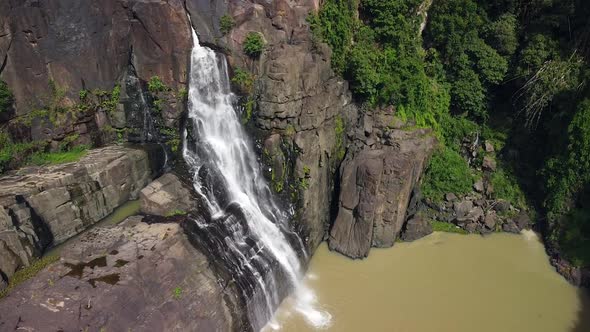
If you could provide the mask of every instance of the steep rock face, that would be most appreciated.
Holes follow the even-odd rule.
[[[190,52],[192,45],[189,22],[183,1],[107,0],[101,2],[62,0],[39,1],[35,0],[20,1],[6,0],[0,6],[0,79],[6,81],[15,98],[13,114],[3,114],[0,124],[14,143],[33,141],[42,145],[41,149],[54,151],[69,145],[83,144],[98,147],[114,142],[170,142],[171,150],[176,150],[181,116],[183,114]],[[148,88],[148,82],[157,76],[165,87],[155,92]],[[20,166],[18,162],[13,162],[9,169]]]
[[[148,81],[151,76],[158,75],[164,82],[175,88],[187,83],[188,58],[191,46],[190,30],[182,1],[106,0],[101,2],[72,0],[28,1],[6,0],[1,5],[0,20],[3,24],[3,31],[0,35],[0,58],[3,63],[0,77],[7,82],[14,94],[18,113],[23,114],[47,102],[42,98],[51,94],[49,83],[50,79],[58,86],[65,88],[70,99],[77,100],[77,91],[97,89],[110,90],[119,79],[129,64],[133,64],[141,80]]]
[[[32,258],[38,257],[48,246],[60,244],[108,215],[117,207],[130,199],[137,199],[140,190],[153,178],[158,169],[144,150],[114,146],[100,149],[92,150],[81,161],[56,166],[28,167],[1,177],[0,182],[0,243],[7,249],[0,252],[0,267],[3,278],[8,278],[20,267],[29,265]]]
[[[341,167],[340,195],[338,209],[338,214],[330,232],[329,247],[352,258],[362,258],[367,256],[371,247],[391,247],[398,237],[406,218],[406,211],[414,188],[420,179],[425,163],[434,148],[436,141],[428,129],[403,128],[393,116],[392,110],[384,110],[371,115],[366,113],[354,132],[349,133],[354,137],[355,141]]]
[[[335,75],[330,66],[330,53],[325,45],[317,45],[313,42],[306,19],[310,12],[318,8],[318,1],[300,1],[296,3],[290,1],[281,0],[268,2],[229,1],[229,11],[235,21],[235,28],[220,42],[232,51],[228,59],[234,67],[248,68],[255,75],[257,82],[254,93],[257,106],[250,122],[260,140],[265,163],[270,166],[267,175],[276,193],[295,206],[295,223],[304,236],[308,251],[313,252],[325,236],[329,221],[329,213],[334,173],[344,154],[344,124],[356,117],[356,108],[352,102],[347,83]],[[258,32],[263,35],[266,43],[265,51],[257,61],[243,55],[242,44],[248,32]]]
[[[141,222],[141,217],[132,217],[118,226],[93,229],[63,250],[61,260],[53,264],[32,279],[14,289],[0,304],[0,325],[7,329],[34,331],[206,331],[240,331],[244,329],[232,295],[218,283],[215,274],[211,271],[207,258],[191,245],[178,224],[148,224]]]

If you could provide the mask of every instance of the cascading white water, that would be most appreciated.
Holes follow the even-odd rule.
[[[203,197],[210,214],[209,222],[195,221],[200,229],[207,233],[209,246],[216,246],[221,259],[232,265],[233,279],[245,279],[243,288],[249,288],[248,296],[252,297],[256,307],[247,308],[249,319],[254,329],[259,329],[271,318],[281,299],[279,288],[286,286],[289,291],[294,291],[299,310],[313,323],[319,326],[327,324],[330,315],[313,309],[314,295],[299,284],[303,272],[298,254],[305,255],[303,245],[299,237],[288,228],[288,215],[283,213],[274,202],[269,188],[260,171],[256,155],[233,106],[235,99],[230,90],[226,59],[209,48],[201,46],[193,29],[193,47],[191,57],[188,106],[189,110],[187,129],[184,134],[183,156],[193,176],[195,190]],[[290,243],[300,248],[295,250]]]

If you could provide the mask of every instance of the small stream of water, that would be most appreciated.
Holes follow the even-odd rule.
[[[590,302],[588,296],[566,282],[550,265],[542,244],[533,232],[527,231],[520,236],[508,234],[495,234],[486,237],[443,233],[436,233],[412,243],[398,243],[391,249],[373,249],[367,260],[355,261],[329,251],[324,244],[315,253],[304,283],[315,292],[322,307],[333,315],[332,324],[324,331],[351,332],[578,332],[590,331]],[[288,332],[319,331],[294,311],[291,299],[286,299],[277,312],[278,330]],[[265,331],[274,331],[268,326]]]

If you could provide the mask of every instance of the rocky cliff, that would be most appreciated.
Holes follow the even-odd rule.
[[[145,150],[121,147],[108,147],[90,151],[88,155],[76,163],[71,163],[54,166],[30,167],[0,177],[0,248],[0,274],[2,278],[0,285],[4,285],[17,269],[29,265],[32,260],[39,257],[48,247],[60,244],[107,216],[117,207],[131,199],[137,199],[140,191],[159,171],[158,162],[162,157],[156,153],[150,162],[149,154]]]
[[[436,145],[436,141],[429,129],[410,128],[394,117],[393,109],[387,109],[365,114],[358,125],[350,133],[353,143],[340,169],[340,193],[337,217],[330,232],[329,247],[353,258],[362,258],[367,256],[371,247],[391,247],[398,238],[406,219],[406,211],[412,192],[419,180],[426,162]]]
[[[245,72],[252,81],[251,89],[240,89],[237,79],[233,82],[242,100],[244,122],[254,139],[267,177],[275,194],[282,198],[284,211],[292,211],[292,225],[300,233],[310,254],[330,234],[330,247],[352,257],[365,257],[371,246],[389,246],[394,243],[406,219],[406,208],[413,188],[419,180],[424,163],[435,143],[429,131],[403,126],[394,120],[394,111],[362,112],[353,101],[346,82],[333,72],[330,63],[330,50],[313,37],[306,20],[310,12],[318,9],[319,0],[296,1],[106,0],[101,2],[64,0],[36,1],[2,0],[0,4],[0,78],[7,82],[16,99],[13,109],[1,126],[15,141],[48,141],[54,150],[69,137],[77,144],[103,145],[118,141],[166,141],[170,150],[177,150],[185,106],[192,23],[201,43],[227,55],[233,79]],[[20,232],[22,240],[5,243],[30,259],[51,243],[60,242],[112,211],[112,207],[138,194],[152,175],[135,152],[109,159],[118,148],[107,148],[91,156],[105,155],[106,161],[52,169],[47,175],[28,173],[27,178],[14,178],[16,187],[28,188],[28,183],[41,183],[35,189],[15,196],[4,207],[17,217],[18,225],[5,222],[11,232]],[[145,213],[166,215],[182,208],[194,209],[178,180],[164,176],[143,191]],[[192,325],[179,316],[181,328],[245,328],[242,320],[231,322],[226,314],[235,299],[228,302],[215,302],[210,325]],[[155,288],[156,279],[133,281],[142,277],[129,273],[124,289],[100,285],[126,296],[139,296],[150,311],[154,305],[144,295],[126,291],[135,287]],[[245,38],[251,32],[259,32],[265,42],[260,57],[247,56],[243,50]],[[219,283],[228,294],[232,293],[229,281],[217,274],[217,284],[197,289],[206,301],[220,295]],[[80,284],[112,276],[114,267],[108,256],[105,270],[83,269]],[[10,305],[22,305],[23,296],[39,289],[43,275],[9,298]],[[158,299],[176,309],[163,292],[168,292],[171,285],[166,278],[166,290],[155,290]],[[59,279],[61,290],[75,289],[77,281]],[[63,265],[56,264],[50,278],[68,273]],[[199,251],[184,246],[182,261],[190,254],[201,258]],[[220,24],[222,17],[231,17],[232,27],[227,32]],[[133,322],[119,322],[124,326],[141,326],[143,317],[135,317]],[[23,202],[31,217],[19,217]],[[1,269],[13,272],[20,264],[8,264]],[[5,261],[17,262],[24,259],[17,254]],[[37,312],[41,307],[29,304],[26,311]],[[101,321],[106,317],[94,313],[89,319]],[[86,259],[74,257],[75,264],[88,264]],[[45,288],[42,293],[50,298],[58,296]],[[122,308],[125,304],[114,299],[113,308]],[[81,327],[89,321],[72,322],[72,327]],[[110,241],[104,248],[120,251]],[[44,186],[47,176],[57,184]],[[201,272],[211,282],[208,269],[203,268]],[[85,300],[77,291],[76,303]],[[174,198],[183,191],[183,202]],[[64,208],[71,215],[55,213]],[[177,245],[164,246],[164,253]],[[152,232],[142,224],[140,231]],[[61,315],[70,311],[57,308]]]

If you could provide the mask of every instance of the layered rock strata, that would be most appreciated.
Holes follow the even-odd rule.
[[[137,199],[140,192],[151,180],[159,169],[145,150],[120,146],[112,146],[99,149],[91,150],[78,162],[52,166],[34,167],[27,167],[0,177],[0,245],[5,249],[0,252],[0,271],[5,282],[19,267],[29,265],[32,259],[42,254],[48,247],[62,243],[108,215],[117,207],[131,199]]]

